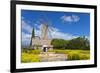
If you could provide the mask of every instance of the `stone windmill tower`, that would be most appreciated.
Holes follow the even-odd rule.
[[[41,25],[40,29],[41,33],[41,36],[38,36],[41,38],[36,38],[36,37],[32,39],[32,45],[36,45],[40,46],[40,47],[43,51],[47,51],[49,49],[53,49],[53,45],[51,45],[51,40],[52,40],[50,36],[51,35],[51,31],[53,31],[53,30],[49,23],[45,21],[41,21]]]

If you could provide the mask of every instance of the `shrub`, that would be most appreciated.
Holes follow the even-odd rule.
[[[81,54],[80,57],[81,60],[86,60],[90,59],[90,55],[88,54]]]
[[[41,50],[32,50],[31,53],[36,54],[40,54]]]
[[[40,61],[40,57],[39,56],[35,54],[23,53],[22,52],[21,58],[21,62],[24,63],[37,62],[39,62]]]
[[[69,60],[86,60],[90,59],[90,51],[88,50],[60,50],[56,49],[49,52],[54,52],[58,54],[66,54],[66,56],[68,59]]]
[[[22,49],[22,52],[25,53],[31,53],[36,54],[40,54],[41,50],[37,50],[29,49]]]
[[[69,53],[68,54],[68,60],[86,60],[90,59],[90,54],[85,54],[77,52],[77,53],[72,52],[74,53],[71,52]]]
[[[80,56],[77,54],[73,54],[72,56],[72,60],[80,60]]]
[[[56,50],[58,49],[54,50],[55,53],[64,54],[68,53],[67,52],[66,50]]]

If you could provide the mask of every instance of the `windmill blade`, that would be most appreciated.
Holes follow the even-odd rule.
[[[48,33],[49,36],[51,40],[52,38],[52,34],[50,33],[52,33],[49,28],[48,31],[49,35]]]
[[[54,31],[53,27],[49,26],[49,30]]]
[[[48,24],[51,28],[52,26],[52,22],[50,21],[48,21]]]
[[[42,24],[43,25],[41,29],[42,29],[41,32],[42,30],[41,37],[44,39],[48,39],[49,37],[52,38],[52,36],[51,32],[53,32],[53,28],[52,27],[51,28],[52,24],[48,18],[46,17],[48,16],[44,17],[44,16],[39,19],[40,24]]]
[[[46,25],[47,23],[44,19],[40,18],[42,19],[39,19],[39,22]]]

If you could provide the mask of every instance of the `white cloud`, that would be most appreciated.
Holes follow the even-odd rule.
[[[39,24],[34,24],[35,29],[41,30],[39,29],[41,29],[41,25]]]
[[[33,30],[32,26],[31,26],[27,23],[30,21],[26,22],[23,20],[21,21],[22,29],[23,30],[29,33],[32,33],[32,28]]]
[[[27,46],[29,46],[31,38],[31,35],[33,27],[29,25],[30,21],[25,21],[24,18],[24,16],[21,21],[22,28],[21,26],[22,30],[22,45]]]
[[[78,22],[80,19],[80,17],[76,15],[66,16],[68,15],[65,15],[61,16],[62,21],[65,22]]]
[[[78,36],[74,36],[68,33],[56,32],[54,33],[52,33],[54,39],[55,38],[64,39],[69,40],[77,37]]]
[[[60,30],[54,27],[50,27],[52,28],[51,32],[52,30],[56,32],[60,31]]]
[[[22,45],[27,45],[27,47],[30,43],[31,38],[31,34],[30,34],[23,32],[22,33]]]
[[[35,36],[39,36],[39,38],[41,34],[41,30],[39,30],[35,29]]]
[[[30,39],[31,38],[31,34],[30,34],[23,32],[22,33],[22,38],[25,39]]]
[[[57,28],[53,28],[53,32],[52,30],[51,33],[52,38],[56,38],[69,40],[75,38],[79,36],[75,36],[71,34],[62,32],[58,29]]]

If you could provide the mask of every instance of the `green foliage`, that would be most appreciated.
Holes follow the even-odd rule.
[[[35,54],[40,54],[41,50],[32,50],[32,53]]]
[[[89,50],[90,48],[90,44],[88,39],[83,36],[84,37],[73,38],[75,39],[70,40],[58,39],[54,39],[51,41],[51,45],[55,46],[54,47],[55,50],[55,48],[60,49],[72,49],[76,50],[80,49],[85,50]]]
[[[67,50],[66,53],[67,51],[68,60],[86,60],[90,59],[90,51],[88,50]]]
[[[80,60],[80,56],[77,54],[68,54],[68,60]]]
[[[80,58],[78,54],[73,54],[71,58],[71,60],[80,60]]]
[[[89,44],[89,40],[84,37],[80,37],[70,40],[68,44],[67,43],[67,48],[76,49],[86,49],[84,50],[88,49],[89,51],[90,47]]]
[[[36,62],[40,62],[40,58],[39,55],[41,51],[39,50],[26,49],[23,49],[21,55],[21,62],[24,63]]]
[[[68,59],[69,60],[86,60],[90,59],[90,51],[88,50],[62,50],[54,49],[56,50],[51,51],[56,53],[59,54],[66,54],[66,56]]]
[[[35,62],[39,62],[40,60],[40,59],[38,54],[34,54],[30,53],[32,54],[28,53],[22,53],[21,60],[22,63],[26,63]]]
[[[66,50],[60,50],[56,49],[51,52],[54,52],[58,54],[67,54]]]
[[[51,41],[51,45],[53,45],[55,49],[56,48],[61,49],[65,49],[66,45],[67,45],[67,41],[63,39],[54,39]]]
[[[22,52],[25,53],[29,53],[32,54],[30,53],[35,54],[40,54],[41,50],[37,50],[31,49],[22,49]]]

